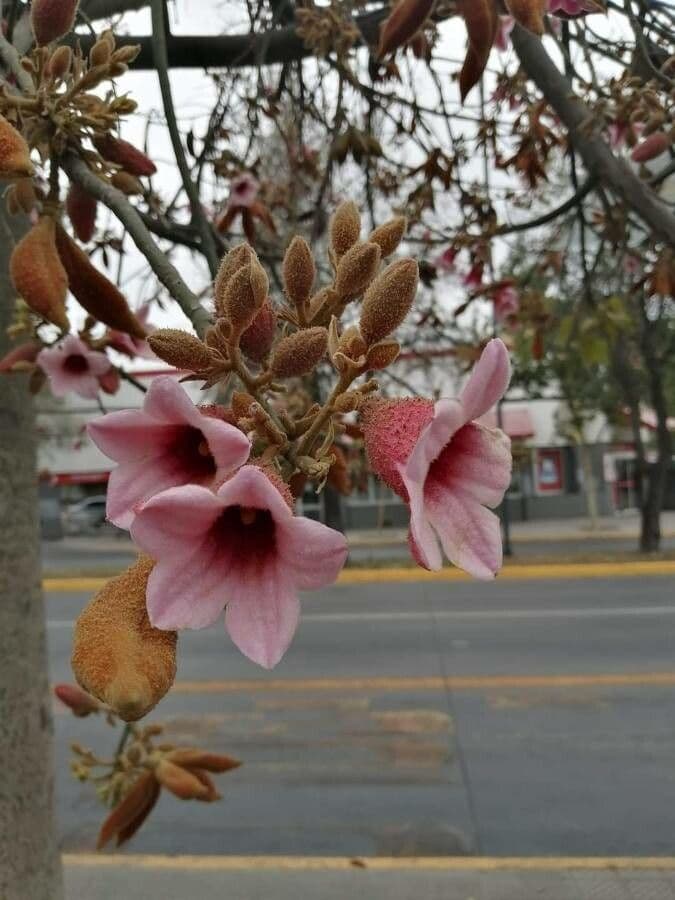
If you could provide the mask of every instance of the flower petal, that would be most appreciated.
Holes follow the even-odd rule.
[[[124,410],[105,414],[90,421],[87,426],[88,434],[103,453],[115,461],[121,463],[154,456],[177,437],[181,426],[177,425],[158,423],[142,410]]]
[[[220,504],[223,508],[227,506],[240,506],[258,509],[268,509],[276,523],[290,521],[293,517],[293,513],[279,492],[265,474],[257,466],[247,465],[239,469],[234,477],[225,482],[217,491]]]
[[[156,377],[153,381],[145,396],[143,407],[144,411],[160,423],[179,424],[185,423],[197,428],[201,427],[201,414],[188,395],[174,377],[168,375]]]
[[[289,573],[285,572],[271,560],[264,565],[256,567],[247,567],[245,578],[240,571],[229,576],[227,587],[229,599],[225,614],[225,625],[234,643],[244,655],[265,668],[271,669],[279,662],[288,648],[297,628],[300,611],[300,605]]]
[[[210,451],[219,470],[219,475],[224,475],[245,464],[248,459],[251,448],[251,443],[244,433],[229,423],[198,413],[200,417],[198,426],[206,439]]]
[[[467,494],[457,490],[450,490],[437,484],[428,485],[425,494],[425,504],[429,520],[439,537],[446,555],[450,561],[476,578],[489,579],[494,577],[502,564],[502,544],[499,518]]]
[[[501,430],[489,428],[473,421],[463,427],[456,433],[429,470],[427,484],[437,482],[451,489],[457,488],[483,505],[493,508],[499,505],[510,482],[512,462],[509,439]]]
[[[465,421],[474,420],[488,412],[504,395],[509,385],[511,370],[508,352],[503,342],[499,339],[493,339],[486,346],[480,358],[474,367],[468,381],[460,395],[459,400],[465,411]]]
[[[334,583],[346,560],[348,549],[345,537],[339,532],[319,522],[303,517],[294,517],[287,525],[277,526],[277,551],[281,562],[292,575],[296,587],[300,589],[317,589]]]
[[[154,495],[137,513],[130,531],[134,540],[151,558],[158,560],[167,556],[184,557],[189,546],[200,542],[200,538],[206,534],[223,509],[223,505],[215,494],[202,486],[186,485],[179,487],[174,487]]]

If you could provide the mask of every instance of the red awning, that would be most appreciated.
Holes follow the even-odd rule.
[[[535,436],[535,430],[533,421],[530,413],[527,408],[504,405],[501,410],[502,420],[501,427],[510,438],[514,440],[521,440]],[[497,413],[495,408],[480,419],[482,423],[491,427],[497,427]]]
[[[49,475],[50,484],[54,486],[61,485],[88,484],[103,484],[107,482],[109,477],[110,472],[70,472],[68,473],[53,473]]]

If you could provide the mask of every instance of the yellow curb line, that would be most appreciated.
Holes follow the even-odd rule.
[[[335,691],[348,692],[379,691],[388,692],[411,691],[479,691],[496,689],[609,687],[634,686],[675,686],[675,672],[647,672],[647,673],[511,676],[507,675],[489,676],[411,677],[338,678],[314,679],[249,679],[213,681],[176,681],[172,689],[173,693],[192,694],[287,692]]]
[[[353,857],[269,856],[201,856],[193,855],[171,856],[155,854],[118,854],[68,853],[61,856],[65,865],[75,867],[118,867],[128,869],[161,869],[195,871],[227,871],[240,870],[263,871],[314,871],[368,869],[378,871],[523,871],[614,870],[675,870],[675,857],[409,857]]]
[[[645,577],[675,575],[675,560],[654,561],[637,561],[625,563],[590,563],[507,565],[498,575],[499,580],[540,580],[559,579]],[[343,585],[396,582],[407,583],[471,581],[470,576],[454,568],[445,568],[437,572],[431,572],[418,568],[389,567],[368,569],[347,569],[342,572],[336,583]],[[72,577],[48,578],[42,580],[43,589],[48,592],[93,591],[103,587],[109,579],[98,577]]]

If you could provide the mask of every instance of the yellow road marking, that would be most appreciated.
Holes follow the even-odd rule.
[[[512,676],[508,675],[490,676],[406,677],[287,679],[261,679],[209,681],[176,681],[172,689],[173,693],[194,694],[285,692],[340,691],[345,692],[378,691],[389,692],[412,691],[442,691],[446,689],[457,691],[479,691],[495,689],[600,687],[641,686],[675,686],[675,672],[617,673],[601,674]]]
[[[511,565],[505,566],[498,576],[500,580],[530,580],[608,578],[675,575],[675,560],[637,561],[625,563],[590,563]],[[338,580],[339,585],[397,582],[410,583],[423,582],[469,581],[470,577],[456,568],[445,568],[438,572],[430,572],[418,568],[389,567],[369,569],[353,568],[343,570]],[[61,592],[96,591],[103,587],[109,579],[100,577],[70,577],[48,578],[42,581],[44,591]]]
[[[335,870],[352,870],[359,867],[381,871],[424,870],[496,871],[637,870],[675,870],[675,857],[395,857],[353,857],[273,856],[204,856],[190,855],[176,856],[136,854],[104,854],[83,853],[62,855],[64,865],[75,867],[120,867],[139,869],[159,869],[213,871],[252,870],[259,871],[270,870],[318,871]]]

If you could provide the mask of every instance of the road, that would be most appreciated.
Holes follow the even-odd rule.
[[[245,766],[219,780],[225,799],[215,805],[186,804],[164,796],[129,850],[147,853],[332,855],[528,855],[619,856],[675,854],[675,605],[672,578],[660,577],[570,580],[344,585],[307,597],[301,629],[287,657],[271,675],[239,656],[221,627],[181,636],[178,684],[151,718],[166,722],[170,739],[185,744],[199,743],[243,759]],[[58,812],[63,849],[72,852],[92,849],[102,813],[89,788],[68,776],[69,741],[106,749],[115,737],[97,717],[79,721],[55,706],[58,767]],[[49,644],[52,680],[70,680],[68,661],[72,622],[88,595],[56,592],[48,596]]]

